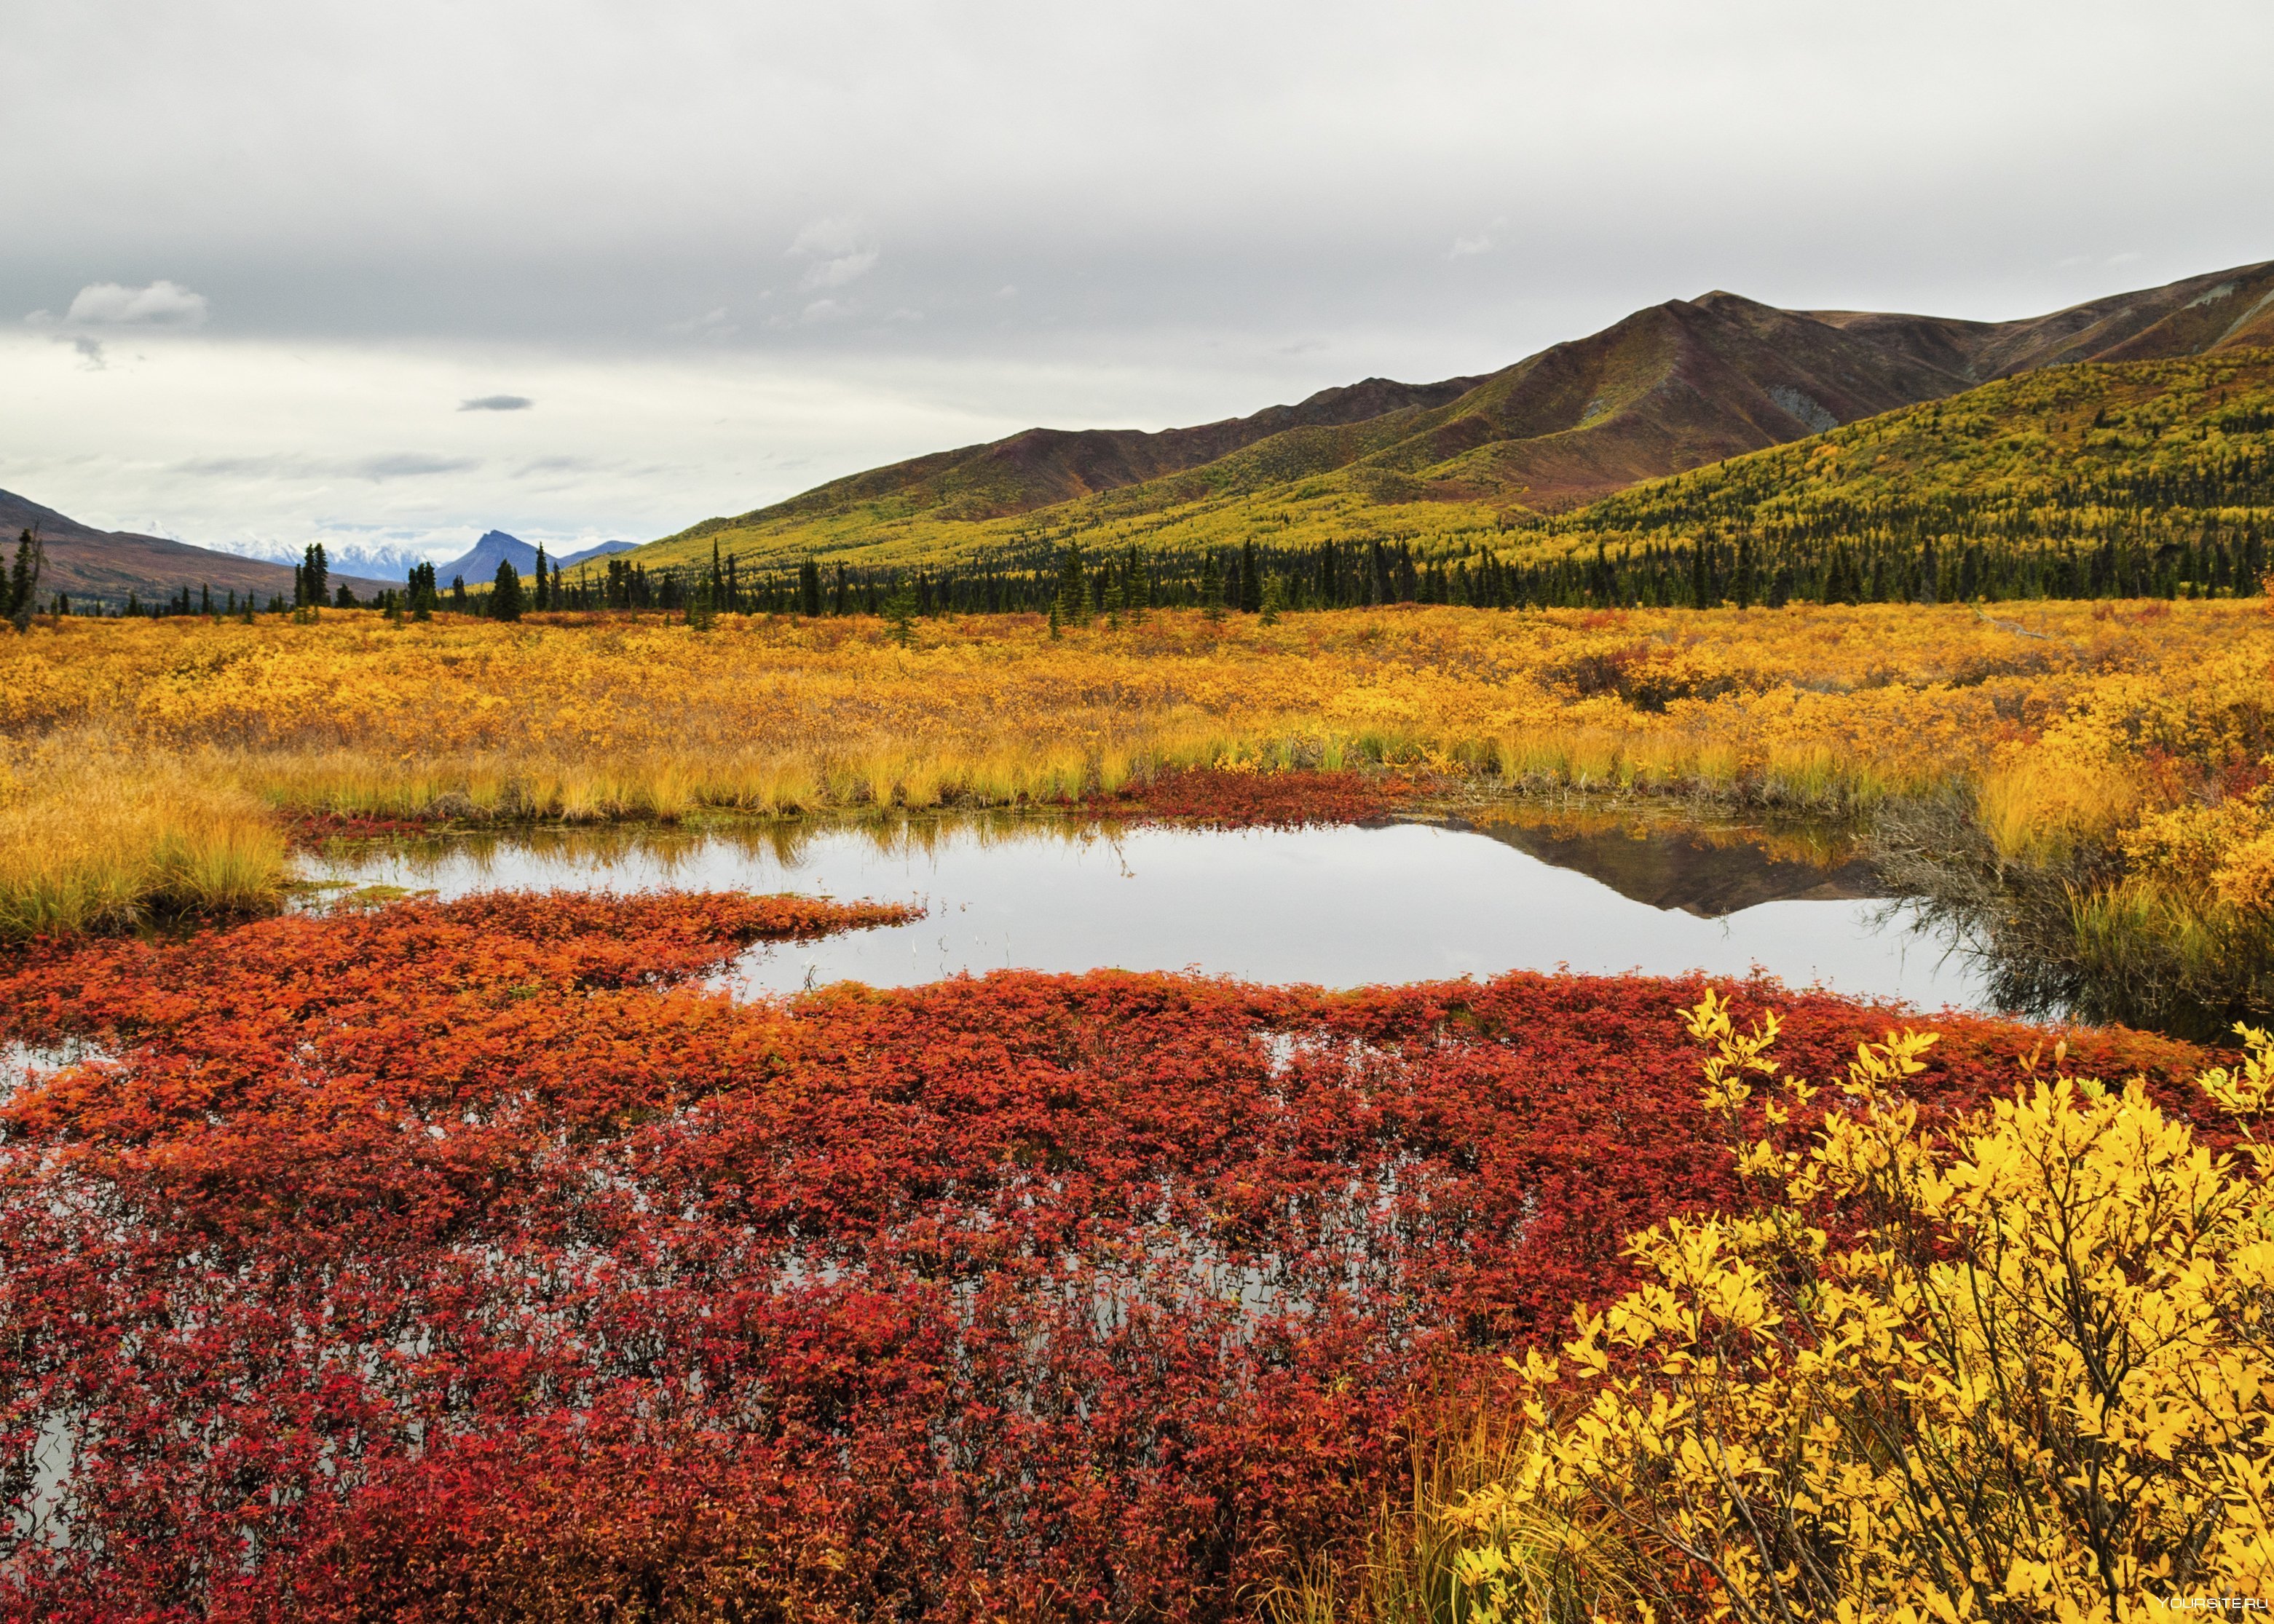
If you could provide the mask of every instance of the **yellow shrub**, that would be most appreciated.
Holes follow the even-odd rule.
[[[1817,1090],[1775,1075],[1773,1022],[1741,1034],[1710,993],[1689,1020],[1709,1047],[1706,1102],[1732,1130],[1742,1175],[1764,1202],[1755,1215],[1672,1222],[1633,1238],[1629,1251],[1655,1278],[1597,1315],[1582,1311],[1566,1363],[1530,1357],[1530,1446],[1519,1462],[1446,1513],[1470,1540],[1459,1567],[1475,1620],[1528,1618],[1555,1573],[1589,1575],[1593,1593],[1550,1598],[1623,1617],[1860,1620],[2145,1619],[2181,1600],[2263,1595],[2274,1568],[2274,1205],[2264,1180],[2274,1157],[2253,1141],[2244,1165],[2212,1154],[2134,1085],[2117,1092],[2061,1074],[2028,1078],[2014,1099],[1942,1137],[1923,1135],[1900,1087],[1933,1038],[1909,1032],[1861,1049],[1843,1086],[1849,1101],[1803,1147],[1784,1130]],[[2247,1063],[2202,1079],[2212,1101],[2251,1124],[2274,1091],[2274,1039],[2246,1029]],[[1826,1202],[1871,1220],[1855,1244],[1834,1248],[1819,1222]]]

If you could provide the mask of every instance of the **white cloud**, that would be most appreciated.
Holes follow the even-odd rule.
[[[801,289],[807,290],[841,286],[867,274],[879,259],[878,250],[869,248],[820,261],[809,267],[801,279]]]
[[[206,297],[170,281],[162,279],[139,288],[111,282],[98,282],[83,287],[74,297],[63,321],[69,327],[159,326],[189,327],[202,326],[210,312]]]
[[[802,290],[810,291],[842,286],[870,272],[880,259],[880,250],[864,236],[855,222],[840,217],[812,222],[801,229],[786,252],[786,257],[803,258],[809,261],[799,283]]]
[[[825,297],[807,304],[802,313],[802,319],[805,323],[813,324],[836,320],[850,313],[847,306],[835,299]]]
[[[1493,219],[1481,229],[1472,233],[1457,235],[1445,257],[1449,261],[1484,254],[1495,249],[1495,236],[1507,225],[1507,219],[1503,216]]]

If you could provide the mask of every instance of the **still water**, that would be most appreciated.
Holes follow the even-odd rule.
[[[1984,1007],[1979,975],[1874,892],[1861,865],[1825,867],[1721,834],[1427,823],[1239,831],[1058,825],[1028,822],[822,825],[769,831],[551,833],[338,851],[310,862],[310,876],[334,887],[381,885],[453,896],[486,888],[740,889],[922,903],[927,916],[911,924],[752,951],[735,973],[749,992],[784,992],[845,978],[890,986],[1002,968],[1193,970],[1254,981],[1346,987],[1533,969],[1744,976],[1758,967],[1788,982],[1931,1007]]]

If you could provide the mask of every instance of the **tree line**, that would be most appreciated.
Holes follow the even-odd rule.
[[[944,614],[1038,613],[1062,625],[1177,608],[1262,615],[1415,602],[1493,608],[1782,606],[1787,604],[2259,596],[2269,568],[2267,536],[2257,515],[2250,512],[2174,539],[2147,525],[2110,534],[2095,543],[2016,541],[1994,531],[1907,537],[1892,525],[1823,536],[1811,527],[1741,528],[1721,537],[1585,545],[1512,560],[1486,548],[1427,557],[1404,542],[1359,540],[1284,547],[1255,542],[1200,553],[1060,546],[1053,556],[941,566],[865,566],[809,557],[793,566],[752,567],[736,555],[715,553],[707,565],[650,567],[615,557],[568,572],[540,553],[527,578],[508,561],[478,590],[457,577],[443,589],[431,563],[413,567],[404,585],[359,601],[343,583],[332,586],[321,545],[312,546],[297,569],[290,612],[305,618],[327,607],[377,607],[392,618],[426,619],[440,609],[514,621],[531,613],[663,612],[704,625],[718,613],[882,617],[900,624]],[[146,606],[130,596],[128,613],[252,616],[255,598],[186,588]],[[30,597],[11,581],[10,609],[28,618]],[[280,595],[267,600],[270,613],[288,611]]]

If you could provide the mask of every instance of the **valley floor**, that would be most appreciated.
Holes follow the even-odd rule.
[[[2047,1340],[2004,1386],[1932,1365],[1936,1267],[1986,1254],[1935,1160],[1971,1133],[2014,1229],[2161,1214],[2113,1274],[2083,1275],[2097,1324],[2180,1326],[2108,1401],[2195,1441],[2134,1453],[2156,1499],[2120,1542],[2045,1534],[2043,1594],[2072,1594],[2090,1572],[2250,1574],[2265,1538],[2266,1395],[2187,1375],[2260,1357],[2263,1186],[2194,1150],[2248,1154],[2274,1068],[2197,1043],[2263,1006],[2274,845],[2274,616],[2234,602],[1520,613],[1412,608],[1050,629],[1035,616],[921,622],[905,647],[878,621],[721,618],[708,630],[649,619],[62,621],[1,641],[0,1033],[15,1073],[0,1110],[0,1610],[57,1619],[1430,1618],[1536,1583],[1627,1617],[1645,1583],[1674,1617],[1757,1579],[1884,1491],[1884,1447],[1845,1450],[1795,1369],[1864,1359],[1843,1394],[1930,1394],[1901,1417],[1972,1477],[2079,1446],[2069,1406],[2020,1417],[1949,1395],[2072,1391],[2070,1344]],[[1333,991],[1189,974],[1028,972],[740,998],[718,978],[749,945],[906,922],[905,907],[689,890],[365,897],[275,918],[299,838],[555,822],[906,816],[943,808],[1278,825],[1523,797],[1814,811],[2011,954],[2014,995],[2180,1034],[1942,1014],[1931,1048],[1889,1006],[1742,981],[1722,1026],[1699,979],[1529,974]],[[1677,1558],[1683,1511],[1649,1495],[1680,1463],[1648,1440],[1655,1394],[1724,1404],[1729,1348],[1768,1362],[1713,1434],[1819,1475],[1761,1544]],[[1949,1530],[1892,1517],[1821,1586],[1909,1586]],[[1819,1276],[1887,1335],[1814,1341]],[[1829,1086],[1776,1093],[1744,1024],[1778,1014],[1777,1064]],[[1633,1329],[1653,1313],[1733,1339],[1713,1360]],[[2029,1289],[2070,1277],[2038,1261],[2014,1275],[2016,1325],[2055,1322]],[[2216,1546],[2192,1540],[2208,1495],[2229,1507]],[[2044,1484],[2015,1479],[2000,1506],[2052,1503]],[[1613,1311],[1615,1354],[1574,1312]]]

